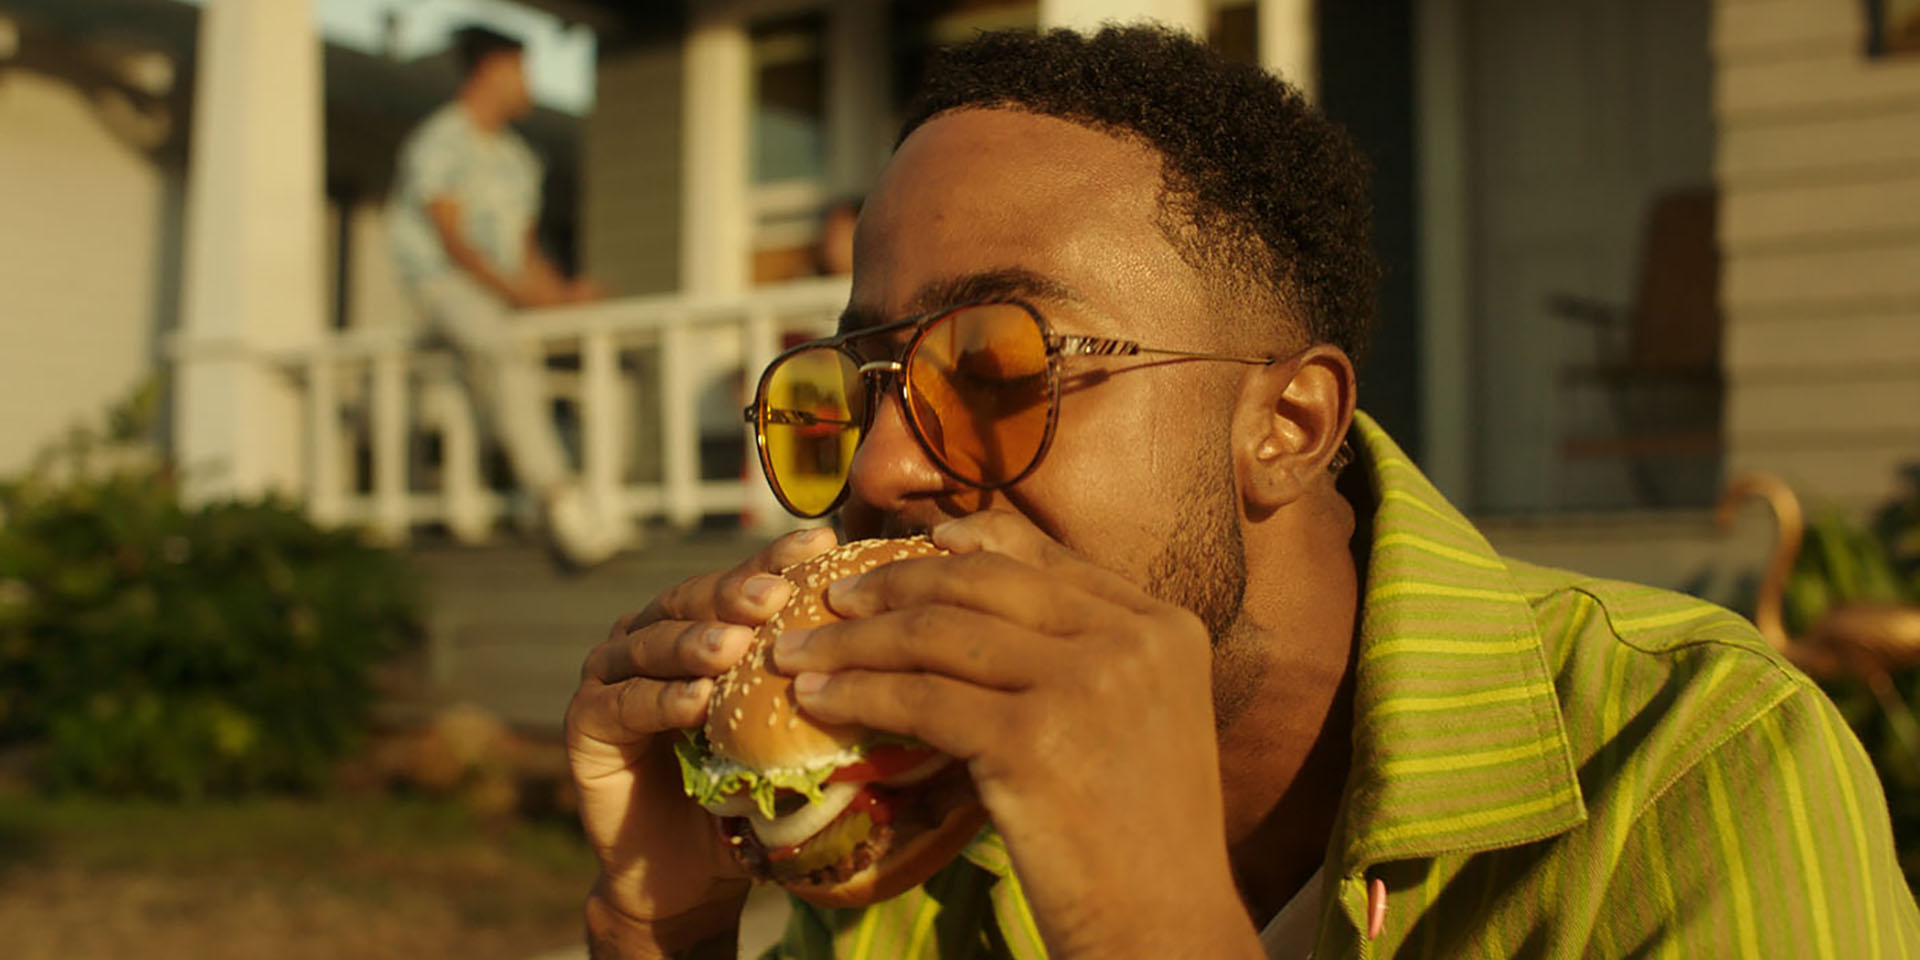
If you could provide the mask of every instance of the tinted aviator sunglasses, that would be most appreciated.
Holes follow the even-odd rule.
[[[1038,466],[1051,443],[1058,416],[1065,360],[1086,356],[1152,356],[1264,366],[1277,362],[1274,358],[1237,356],[1147,347],[1131,340],[1054,334],[1037,310],[1017,300],[962,305],[798,345],[778,355],[762,374],[744,417],[753,427],[762,468],[774,493],[789,513],[809,518],[827,515],[846,498],[853,457],[885,397],[886,379],[892,378],[910,432],[939,470],[959,483],[982,490],[997,490],[1020,482]],[[894,359],[865,359],[852,345],[908,331],[905,346]]]

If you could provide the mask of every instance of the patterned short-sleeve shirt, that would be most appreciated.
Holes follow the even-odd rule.
[[[515,276],[522,270],[528,234],[539,214],[542,165],[532,149],[511,127],[488,133],[475,125],[458,101],[443,106],[419,125],[403,142],[386,214],[392,252],[403,280],[414,285],[453,268],[427,210],[428,203],[443,197],[453,199],[460,210],[462,238],[504,276]]]

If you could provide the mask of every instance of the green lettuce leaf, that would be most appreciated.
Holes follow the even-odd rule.
[[[683,739],[675,743],[675,751],[681,770],[685,792],[698,803],[709,804],[743,790],[748,792],[764,817],[773,818],[775,794],[782,789],[803,793],[811,803],[821,800],[824,782],[840,766],[833,764],[797,771],[756,772],[712,755],[704,735],[696,731],[687,731]]]

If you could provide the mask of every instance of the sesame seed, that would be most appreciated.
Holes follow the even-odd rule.
[[[774,726],[776,721],[776,716],[770,712],[766,718],[766,726],[770,727],[770,728]]]
[[[797,728],[798,717],[796,716],[788,719],[786,726],[789,730]]]
[[[732,719],[737,721],[743,717],[744,713],[743,709],[736,706],[732,712]]]

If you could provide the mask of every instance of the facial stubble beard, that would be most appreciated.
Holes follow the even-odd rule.
[[[1162,551],[1149,563],[1147,590],[1158,599],[1189,609],[1199,617],[1210,635],[1213,652],[1213,697],[1216,729],[1226,729],[1251,704],[1265,661],[1256,654],[1253,633],[1241,620],[1248,574],[1230,457],[1224,455],[1225,441],[1219,445],[1223,455],[1202,466],[1175,506]]]

